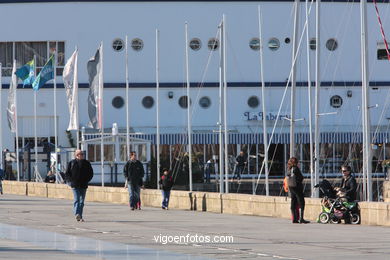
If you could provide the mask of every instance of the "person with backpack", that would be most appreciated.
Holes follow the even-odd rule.
[[[303,189],[303,180],[304,178],[298,166],[298,159],[295,157],[291,157],[288,161],[287,167],[288,169],[288,173],[286,177],[286,180],[291,199],[291,206],[290,206],[292,218],[292,223],[301,223],[305,224],[311,222],[304,219],[304,213],[305,203]]]
[[[136,152],[132,151],[131,153],[130,151],[130,159],[126,164],[124,167],[124,176],[127,181],[127,186],[129,194],[129,205],[131,209],[132,210],[136,209],[140,209],[140,189],[142,185],[142,180],[144,176],[144,170],[143,165],[138,159],[137,161]]]
[[[174,183],[173,184],[173,179],[171,175],[170,174],[168,169],[164,169],[163,171],[163,175],[162,175],[160,180],[159,183],[161,186],[163,198],[162,201],[162,209],[168,210],[169,200],[170,196],[170,192]]]
[[[74,197],[73,210],[77,221],[84,221],[83,214],[84,203],[87,189],[88,187],[88,183],[92,180],[93,176],[93,170],[91,165],[89,161],[84,158],[83,151],[77,149],[75,152],[75,159],[71,160],[68,164],[67,169],[65,174],[68,181],[72,189]]]

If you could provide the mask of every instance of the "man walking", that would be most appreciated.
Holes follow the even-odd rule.
[[[66,174],[66,178],[72,188],[74,197],[74,203],[73,210],[77,221],[84,221],[83,216],[83,210],[86,193],[87,187],[88,189],[88,184],[93,177],[93,170],[91,165],[89,161],[87,161],[84,157],[83,151],[77,149],[75,152],[75,159],[74,159],[68,163]]]
[[[128,189],[129,195],[129,203],[131,210],[133,210],[137,208],[137,204],[140,200],[140,186],[142,186],[142,181],[144,174],[144,169],[142,164],[138,159],[137,161],[136,152],[132,151],[134,152],[130,152],[130,159],[126,164],[124,167],[124,175],[127,180]]]
[[[240,153],[236,158],[236,169],[233,178],[234,180],[237,176],[238,181],[239,180],[241,179],[241,174],[243,174],[245,168],[247,163],[247,157],[244,151],[240,151]]]

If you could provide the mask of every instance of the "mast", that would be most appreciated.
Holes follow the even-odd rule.
[[[189,174],[189,190],[192,191],[192,140],[191,119],[191,108],[190,90],[189,71],[189,63],[188,36],[188,25],[186,21],[185,26],[185,42],[186,46],[185,49],[186,56],[185,54],[186,71],[186,75],[187,95],[187,116],[188,146],[188,152],[189,158],[188,156]]]
[[[38,177],[42,177],[37,175],[39,175],[37,162],[38,160],[38,151],[37,132],[37,90],[33,90],[34,94],[34,135],[35,145],[34,143],[35,157],[34,170],[35,180],[36,182],[40,181],[41,178]],[[37,68],[36,57],[34,54],[35,73],[36,76],[37,74]],[[17,143],[18,145],[18,141],[17,139]],[[19,176],[19,171],[18,174]]]
[[[308,76],[308,102],[309,107],[308,111],[309,123],[309,131],[310,147],[309,145],[310,153],[310,169],[311,191],[311,197],[315,197],[314,192],[314,185],[315,185],[313,173],[314,167],[313,162],[314,164],[313,157],[314,159],[313,150],[313,140],[312,119],[312,112],[311,85],[310,54],[310,48],[309,29],[309,25],[308,0],[306,0],[305,4],[306,22],[306,30],[307,52],[307,64],[308,72],[307,70]]]
[[[223,90],[222,92],[223,86],[223,74],[222,76],[223,70],[223,57],[222,48],[219,49],[220,56],[219,77],[219,120],[218,124],[219,128],[219,169],[220,193],[223,193],[223,159],[223,136],[222,123],[223,117],[222,119],[223,99]],[[224,21],[222,21],[219,27],[219,39],[222,39],[223,22]]]
[[[371,154],[371,140],[369,104],[369,83],[368,78],[369,74],[368,67],[368,52],[367,48],[368,44],[367,33],[368,35],[367,26],[367,10],[366,1],[360,1],[361,19],[361,54],[362,84],[362,108],[363,140],[363,195],[364,199],[368,201],[372,201],[372,177]]]
[[[102,186],[103,188],[105,184],[104,173],[104,146],[103,137],[104,133],[103,112],[103,100],[104,96],[103,93],[104,89],[103,72],[103,42],[101,42],[100,50],[101,52],[100,51],[101,58],[100,56],[101,61],[99,62],[101,67],[100,66],[99,81],[99,108],[98,106],[99,111],[98,111],[100,119],[101,137],[100,154],[101,158],[101,176]]]
[[[224,152],[225,172],[224,177],[225,175],[225,193],[229,193],[229,180],[228,175],[229,171],[228,158],[228,137],[227,116],[227,90],[226,69],[226,26],[225,28],[226,23],[225,14],[223,14],[222,41],[221,40],[222,45],[223,63],[223,87],[224,91],[223,95],[224,99],[223,101],[224,107],[223,109],[224,113],[224,120],[223,118],[224,124]]]
[[[128,160],[130,154],[130,150],[129,123],[129,84],[128,65],[128,37],[126,34],[125,41],[125,67],[126,73],[125,71],[126,89],[126,160]]]
[[[57,60],[58,54],[57,56],[58,46],[58,42],[56,42],[55,50],[54,55],[53,69],[54,69],[53,77],[54,97],[54,131],[55,145],[55,149],[54,153],[55,155],[54,174],[56,177],[56,181],[58,184],[61,177],[57,171],[58,167],[58,155],[57,151],[58,147],[58,139],[57,134],[58,136],[57,130],[58,132],[57,125],[57,93],[56,76]]]
[[[260,47],[259,51],[260,55],[259,57],[260,59],[260,63],[261,85],[262,106],[263,114],[263,128],[264,150],[264,156],[265,176],[266,196],[269,196],[269,183],[268,156],[268,144],[267,127],[266,116],[265,91],[264,71],[263,68],[263,49],[262,38],[261,13],[260,6],[258,6],[258,12],[259,34],[259,43]]]
[[[316,3],[316,39],[315,62],[315,123],[315,137],[314,135],[315,141],[314,153],[315,151],[314,159],[315,157],[314,164],[314,182],[316,185],[319,181],[320,157],[320,143],[319,120],[319,106],[320,98],[319,100],[320,83],[321,85],[320,78],[320,21],[320,5],[321,1],[317,0]],[[312,191],[312,196],[317,197],[319,196],[318,188],[314,191]]]
[[[160,30],[156,29],[156,111],[156,125],[157,123],[156,132],[156,147],[157,167],[157,189],[161,189],[160,188],[158,183],[160,179],[160,138],[159,111],[159,31]]]
[[[300,1],[299,0],[295,0],[294,5],[294,24],[293,45],[292,64],[291,89],[291,107],[290,112],[291,110],[290,121],[290,158],[295,156],[295,117],[296,87],[296,60],[298,44],[299,10]]]

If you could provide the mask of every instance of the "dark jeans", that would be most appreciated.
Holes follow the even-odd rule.
[[[236,168],[233,178],[235,178],[237,176],[238,179],[241,179],[241,175],[243,172],[245,168],[245,165],[237,165]]]
[[[132,208],[136,208],[137,206],[137,204],[140,200],[140,186],[136,184],[128,183],[129,201],[130,207]]]
[[[74,205],[73,207],[74,215],[80,215],[82,218],[83,214],[83,210],[86,193],[86,190],[88,189],[78,188],[72,188],[73,193],[74,197]]]
[[[298,187],[296,188],[289,188],[291,199],[291,210],[293,211],[297,209],[297,208],[301,208],[303,212],[304,211],[305,203],[303,191],[303,189]]]
[[[168,208],[170,195],[170,190],[166,191],[162,190],[162,194],[163,198],[162,203],[162,207]]]

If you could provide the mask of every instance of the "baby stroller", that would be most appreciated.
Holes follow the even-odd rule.
[[[323,180],[321,183],[316,185],[315,187],[320,189],[323,195],[321,202],[321,206],[322,210],[318,218],[317,222],[325,224],[330,223],[336,224],[341,223],[342,218],[346,223],[356,224],[360,224],[360,210],[359,206],[357,202],[348,202],[345,193],[342,189],[338,188],[333,188],[331,184],[327,180]]]

